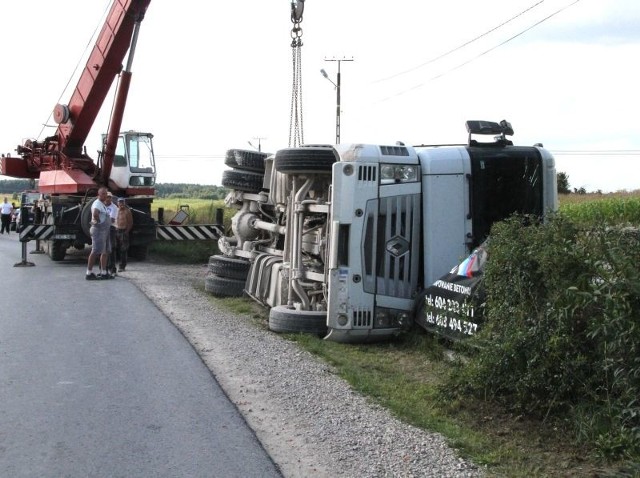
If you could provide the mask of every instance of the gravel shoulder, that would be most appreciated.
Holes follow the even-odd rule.
[[[285,477],[472,477],[484,475],[479,468],[457,456],[440,435],[426,432],[400,422],[384,409],[357,393],[326,364],[277,335],[216,306],[202,288],[207,269],[200,265],[173,265],[149,262],[135,262],[122,276],[136,285],[169,319],[186,337],[244,417]]]

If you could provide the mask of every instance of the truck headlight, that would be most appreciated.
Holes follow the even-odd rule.
[[[380,179],[382,184],[409,182],[414,182],[418,180],[419,174],[419,167],[416,165],[404,165],[382,164],[380,170]]]
[[[397,328],[404,329],[409,327],[412,322],[410,314],[405,311],[393,309],[378,307],[376,310],[373,328]]]

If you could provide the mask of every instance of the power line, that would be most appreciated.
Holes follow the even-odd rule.
[[[188,154],[174,155],[168,154],[170,155],[155,155],[155,158],[208,158],[221,159],[225,158],[225,155],[220,155],[216,154],[212,155],[202,154]]]
[[[514,16],[482,34],[458,46],[427,61],[409,69],[400,72],[385,78],[373,81],[374,84],[392,79],[411,72],[430,64],[447,56],[459,50],[484,37],[495,31],[533,9],[543,3],[546,0],[541,0]]]
[[[548,150],[554,155],[565,156],[583,156],[596,155],[619,156],[635,156],[640,155],[640,149],[604,149],[600,150],[596,149],[590,150],[567,150],[552,149]],[[156,159],[180,161],[207,160],[224,160],[226,156],[224,155],[202,155],[198,154],[186,155],[155,155]]]
[[[640,150],[549,150],[555,155],[563,156],[580,155],[596,155],[619,156],[629,156],[640,155]]]
[[[539,25],[581,1],[582,0],[575,0],[570,4],[565,6],[544,18],[522,31],[504,41],[466,61],[444,72],[434,76],[422,83],[385,98],[376,103],[380,103],[405,94],[411,91],[421,88],[427,84],[427,83],[440,78],[469,64],[487,54],[508,43],[531,30]]]

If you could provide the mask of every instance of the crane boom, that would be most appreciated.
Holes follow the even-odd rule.
[[[151,0],[115,0],[112,6],[68,105],[57,105],[54,111],[54,120],[59,124],[57,134],[61,151],[69,157],[81,156],[83,146],[113,82],[122,69],[122,62],[129,48],[135,24],[141,22]]]
[[[1,157],[0,162],[0,174],[15,177],[39,179],[39,191],[48,194],[83,194],[99,185],[126,189],[125,194],[136,194],[129,186],[144,186],[145,191],[138,190],[138,194],[154,194],[146,180],[130,183],[126,177],[120,184],[114,184],[111,172],[126,102],[131,75],[130,68],[139,25],[143,19],[151,0],[113,0],[108,14],[82,73],[67,105],[59,104],[55,106],[53,116],[58,126],[55,134],[42,140],[28,140],[16,150],[21,157]],[[86,140],[116,77],[120,77],[115,104],[113,108],[105,143],[98,164],[84,152]],[[123,71],[123,62],[129,51],[128,67]]]

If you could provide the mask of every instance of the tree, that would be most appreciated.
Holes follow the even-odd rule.
[[[35,189],[34,181],[25,179],[14,179],[10,180],[0,180],[0,194],[14,193],[30,189]]]
[[[567,194],[571,193],[568,174],[564,172],[557,172],[557,190],[558,194]]]

